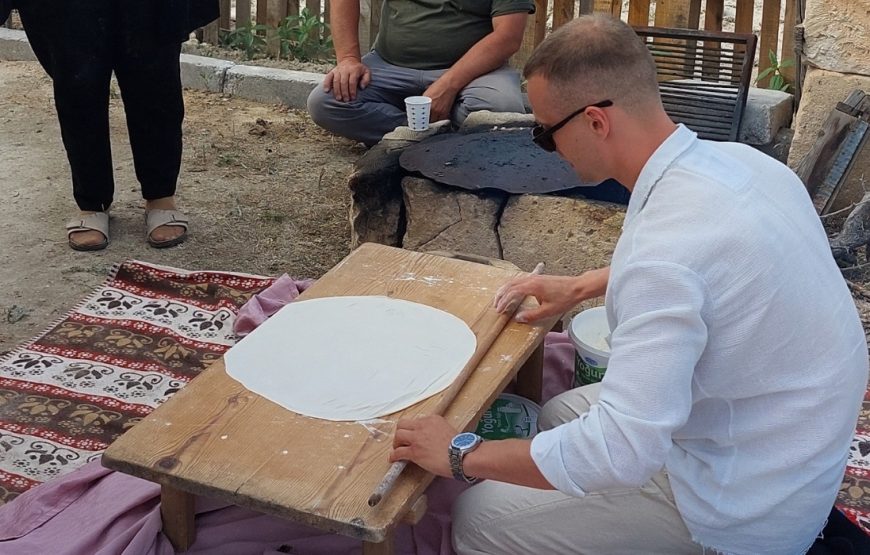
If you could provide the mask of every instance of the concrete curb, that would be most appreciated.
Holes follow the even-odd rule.
[[[0,26],[0,61],[36,61],[36,57],[31,48],[24,32],[24,31],[9,29]]]
[[[185,88],[232,95],[268,104],[280,103],[294,109],[307,110],[307,98],[311,90],[322,83],[324,75],[319,73],[286,70],[244,65],[225,60],[181,53],[180,60],[182,84]],[[36,58],[23,31],[4,28],[0,27],[0,61],[36,61]]]
[[[232,95],[269,104],[279,103],[292,108],[307,110],[307,97],[312,90],[323,82],[324,75],[316,73],[242,65],[235,65],[227,71],[223,92]]]

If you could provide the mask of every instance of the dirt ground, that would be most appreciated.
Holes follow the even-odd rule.
[[[348,195],[345,182],[354,161],[364,152],[362,146],[323,132],[312,123],[305,113],[207,93],[185,91],[187,114],[184,127],[184,154],[178,194],[180,205],[192,218],[191,237],[183,246],[159,251],[146,245],[142,200],[135,177],[120,97],[111,99],[111,122],[116,182],[116,199],[111,211],[111,244],[106,250],[95,253],[74,252],[67,246],[64,225],[75,212],[68,167],[53,105],[51,83],[36,62],[0,62],[0,197],[0,320],[0,355],[47,328],[104,280],[112,265],[130,258],[195,270],[224,270],[276,276],[284,272],[300,277],[319,277],[349,252]]]

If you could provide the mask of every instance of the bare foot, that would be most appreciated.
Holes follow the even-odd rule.
[[[150,235],[150,239],[156,242],[163,242],[170,241],[179,237],[184,234],[185,228],[181,226],[169,225],[163,225],[154,229]],[[146,201],[146,212],[154,209],[171,210],[177,209],[174,196],[164,198]]]

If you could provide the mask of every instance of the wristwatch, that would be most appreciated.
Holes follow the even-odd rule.
[[[474,483],[479,479],[465,475],[463,468],[463,460],[464,456],[475,449],[482,443],[483,439],[479,435],[469,432],[457,434],[452,440],[448,450],[451,470],[454,478],[460,481],[470,483]]]

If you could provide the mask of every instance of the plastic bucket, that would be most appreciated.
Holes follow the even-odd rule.
[[[601,306],[585,310],[574,317],[571,321],[569,329],[569,336],[575,349],[574,387],[599,382],[603,377],[610,357],[610,348],[607,342],[610,331],[605,307]]]
[[[537,420],[541,407],[529,399],[513,394],[503,393],[495,401],[490,408],[485,411],[476,427],[476,433],[485,439],[492,440],[515,438],[532,438],[537,432]]]

